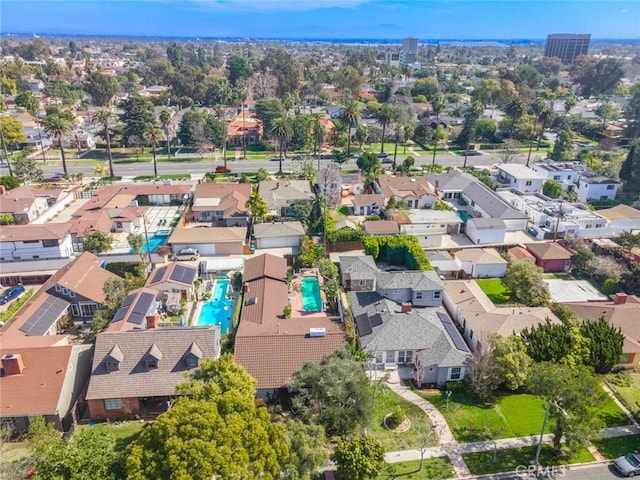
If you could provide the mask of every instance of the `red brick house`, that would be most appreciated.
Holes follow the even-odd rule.
[[[545,273],[556,272],[566,272],[570,270],[572,253],[557,243],[555,242],[550,242],[546,243],[531,243],[525,245],[526,249],[535,257],[536,265],[542,268]]]

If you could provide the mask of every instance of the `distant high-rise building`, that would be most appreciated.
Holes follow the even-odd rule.
[[[413,37],[408,37],[403,39],[402,45],[402,49],[400,53],[400,64],[410,64],[415,63],[417,59],[418,43],[418,39]]]
[[[589,50],[591,34],[549,34],[546,41],[544,57],[557,57],[566,65],[572,65],[576,58],[580,55],[587,55]]]

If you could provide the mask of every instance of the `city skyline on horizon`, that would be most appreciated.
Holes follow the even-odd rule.
[[[188,0],[176,1],[158,0],[116,1],[40,0],[4,0],[0,20],[0,34],[66,36],[189,38],[242,38],[296,40],[395,40],[410,36],[424,41],[433,40],[471,41],[476,40],[545,40],[549,33],[590,33],[593,40],[619,39],[626,40],[640,39],[640,3],[634,0],[588,1],[558,0],[554,2],[519,0],[435,0],[428,2],[409,0],[315,0],[311,2],[283,0]],[[492,25],[500,25],[499,31]]]

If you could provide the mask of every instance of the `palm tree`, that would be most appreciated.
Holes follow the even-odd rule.
[[[540,151],[539,150],[545,129],[553,117],[553,113],[542,98],[537,98],[533,104],[531,108],[533,113],[536,117],[538,122],[540,125],[540,130],[536,147],[536,151]]]
[[[571,95],[565,99],[564,109],[565,113],[565,117],[570,113],[571,109],[577,105],[577,100],[575,96]]]
[[[346,125],[348,130],[347,139],[347,155],[350,156],[351,129],[357,127],[359,123],[360,117],[360,113],[359,111],[360,107],[358,103],[354,101],[346,103],[344,110],[340,113],[340,118]]]
[[[314,156],[316,156],[318,164],[318,172],[320,169],[320,158],[318,155],[318,147],[322,145],[326,136],[327,132],[323,122],[322,123],[323,116],[317,113],[312,115],[311,124],[312,134],[314,142]]]
[[[110,122],[116,118],[115,114],[108,110],[99,110],[92,115],[91,119],[93,122],[101,124],[104,130],[105,134],[106,144],[107,148],[106,149],[108,157],[109,167],[109,173],[111,180],[114,177],[113,162],[111,147]]]
[[[148,123],[144,129],[144,136],[147,141],[151,142],[152,146],[152,152],[154,173],[154,177],[158,177],[157,165],[156,154],[156,146],[158,142],[162,139],[162,132],[155,123]]]
[[[279,147],[279,169],[278,173],[281,174],[283,173],[282,168],[282,163],[284,154],[283,152],[286,144],[291,138],[293,133],[291,125],[287,118],[282,117],[273,121],[271,131],[271,135],[277,140]]]
[[[375,113],[375,118],[377,122],[382,128],[382,140],[381,149],[380,153],[384,153],[385,133],[386,127],[394,122],[397,116],[395,109],[385,104]]]
[[[166,108],[163,108],[160,113],[159,116],[160,123],[164,132],[166,139],[167,151],[169,161],[171,158],[171,152],[170,148],[171,142],[171,133],[172,127],[173,111]]]
[[[395,128],[395,141],[394,148],[393,163],[392,167],[394,171],[395,170],[397,165],[396,163],[398,144],[400,139],[404,134],[404,127],[402,123],[396,123]]]
[[[436,131],[439,124],[439,117],[444,108],[445,104],[444,102],[444,98],[441,94],[437,94],[434,98],[431,103],[432,111],[436,118],[435,117]],[[433,152],[432,165],[435,164],[435,160],[437,147],[437,140],[434,139],[434,147]]]
[[[73,126],[72,122],[68,117],[64,116],[58,112],[56,112],[46,115],[43,119],[43,125],[46,133],[52,135],[57,139],[62,157],[63,169],[65,175],[68,174],[66,162],[66,158],[63,144],[65,139],[73,130]]]
[[[366,125],[359,125],[354,134],[354,138],[359,146],[359,152],[361,152],[365,143],[366,143],[368,139],[370,134],[370,128]]]

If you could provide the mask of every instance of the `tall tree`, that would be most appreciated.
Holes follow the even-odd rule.
[[[584,367],[571,368],[565,365],[545,362],[537,364],[532,370],[527,383],[528,389],[532,394],[542,396],[549,404],[549,415],[554,422],[553,433],[553,447],[555,454],[559,456],[565,453],[575,453],[585,446],[587,442],[596,437],[600,426],[596,416],[593,411],[604,403],[605,395],[600,385],[600,380]]]
[[[265,132],[269,132],[273,126],[274,119],[285,117],[285,109],[281,100],[277,98],[270,98],[266,97],[258,100],[255,107],[257,118],[263,122],[263,127]]]
[[[624,110],[624,115],[627,121],[626,134],[629,138],[636,138],[640,137],[640,83],[637,83],[629,89],[631,95]]]
[[[42,122],[46,133],[54,136],[58,142],[62,159],[63,169],[64,173],[68,175],[68,172],[64,147],[64,140],[73,132],[73,125],[70,119],[59,112],[55,112],[45,116]]]
[[[622,60],[612,57],[606,57],[599,59],[581,54],[575,61],[570,71],[571,73],[572,81],[580,87],[581,94],[585,97],[589,97],[593,95],[604,95],[612,93],[624,75],[624,69]]]
[[[22,125],[17,119],[9,116],[2,115],[0,118],[0,142],[2,143],[2,147],[8,167],[10,176],[12,175],[12,171],[8,153],[7,146],[16,146],[26,141],[26,135],[23,130]]]
[[[552,159],[556,161],[568,161],[573,159],[573,135],[571,131],[567,129],[561,129],[557,134],[557,136],[551,156]]]
[[[153,161],[154,177],[158,177],[157,163],[156,152],[156,147],[158,143],[162,138],[162,132],[157,126],[154,122],[149,122],[145,127],[143,131],[143,135],[145,139],[151,143],[152,159]]]
[[[160,124],[162,128],[166,139],[166,143],[168,159],[171,160],[171,142],[173,134],[173,111],[167,108],[163,108],[159,114],[159,118]]]
[[[120,120],[123,125],[122,134],[123,145],[129,145],[131,140],[140,139],[144,139],[144,132],[147,125],[154,122],[153,113],[153,104],[148,100],[140,96],[130,96],[119,104],[121,111]]]
[[[86,232],[84,236],[84,250],[95,254],[99,254],[111,250],[114,239],[110,234],[97,230],[94,231]]]
[[[250,66],[246,60],[242,57],[238,56],[232,56],[227,60],[226,65],[227,75],[228,79],[232,86],[236,86],[240,80],[252,77],[251,76],[251,70]]]
[[[512,262],[507,268],[506,274],[503,280],[504,284],[512,291],[514,298],[528,306],[537,306],[544,305],[550,301],[549,289],[542,276],[542,269],[527,262]]]
[[[375,119],[377,123],[381,126],[382,130],[382,135],[381,148],[380,153],[384,153],[385,134],[386,130],[389,125],[393,124],[397,117],[397,113],[394,108],[384,104],[375,114]]]
[[[112,76],[106,74],[99,70],[97,70],[87,75],[83,86],[84,90],[91,96],[92,103],[97,106],[104,106],[110,103],[113,97],[119,92],[120,88],[117,80]]]
[[[551,179],[545,181],[542,192],[544,195],[550,198],[555,199],[562,197],[563,193],[563,189],[562,184],[558,181]]]
[[[341,121],[345,123],[347,127],[348,131],[347,138],[347,155],[350,155],[351,133],[352,128],[357,128],[360,121],[360,104],[355,101],[349,101],[345,106],[343,111],[341,112],[340,117]]]
[[[619,176],[623,183],[623,192],[636,193],[640,192],[640,139],[636,139],[631,142],[629,151],[620,169]]]
[[[265,216],[268,212],[266,204],[264,200],[260,195],[256,189],[251,194],[246,203],[246,207],[250,210],[254,223],[260,223]]]
[[[381,471],[385,463],[384,456],[384,447],[378,440],[372,437],[363,436],[359,436],[348,440],[339,440],[335,450],[331,458],[337,465],[340,478],[347,478],[351,480],[365,480],[377,478]]]
[[[42,169],[37,165],[35,160],[23,155],[13,160],[13,176],[21,182],[26,185],[27,183],[40,181],[43,177]]]
[[[25,108],[31,115],[35,115],[35,114],[40,108],[40,102],[33,92],[29,91],[25,91],[18,94],[15,99],[16,105]]]
[[[595,372],[599,374],[605,374],[610,372],[616,364],[620,362],[625,337],[620,328],[615,328],[606,320],[604,316],[600,316],[598,320],[583,322],[580,326],[581,333],[588,343],[588,355],[585,359],[585,364],[594,368]]]
[[[316,156],[318,164],[318,172],[320,169],[320,158],[318,154],[318,149],[322,147],[327,134],[327,132],[323,122],[322,114],[317,113],[312,115],[311,122],[311,132],[313,139],[313,148],[314,156]]]
[[[526,345],[521,336],[513,335],[506,337],[499,335],[495,335],[491,340],[493,348],[493,355],[495,367],[495,371],[498,381],[510,390],[514,391],[520,389],[525,383],[527,379],[533,363],[531,357],[527,354]]]
[[[274,120],[272,126],[270,133],[278,144],[279,150],[279,174],[282,174],[282,164],[287,143],[291,138],[293,133],[292,131],[291,124],[287,118],[283,117]]]
[[[285,437],[289,447],[290,455],[289,459],[283,467],[283,478],[289,480],[312,480],[315,476],[315,472],[325,463],[328,458],[324,428],[320,425],[308,424],[295,420],[290,420],[286,425],[286,430]]]
[[[113,161],[111,147],[111,134],[110,130],[111,126],[111,122],[116,118],[115,114],[108,110],[100,110],[95,112],[92,116],[92,121],[99,124],[103,127],[107,147],[106,150],[108,158],[109,168],[109,172],[110,178],[114,178]]]

